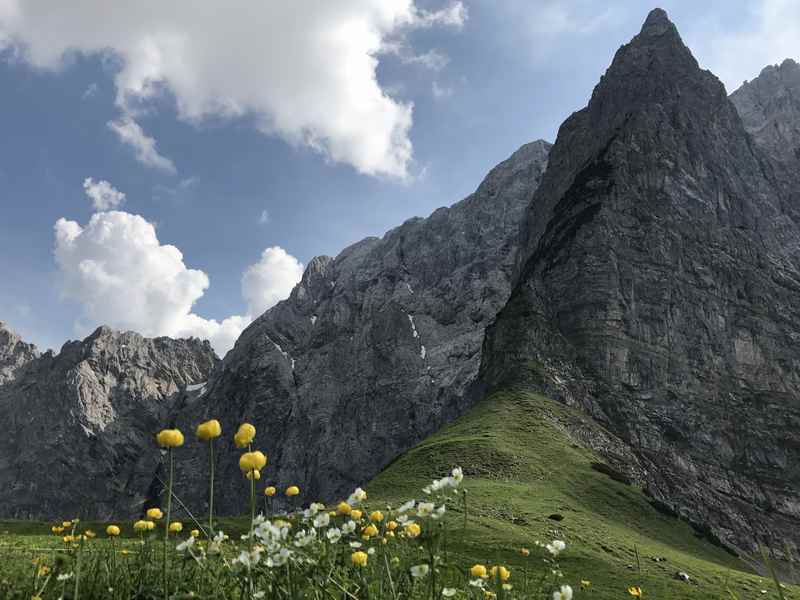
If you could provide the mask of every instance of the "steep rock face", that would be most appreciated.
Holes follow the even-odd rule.
[[[780,549],[783,540],[800,541],[800,356],[796,342],[800,339],[800,251],[796,204],[777,175],[779,168],[751,138],[719,80],[699,67],[664,11],[654,10],[632,42],[620,48],[586,108],[572,115],[561,127],[543,180],[527,212],[518,276],[511,298],[487,333],[481,375],[487,388],[514,386],[534,388],[584,408],[629,443],[641,459],[628,469],[660,501],[735,547],[750,549],[755,539],[765,539]]]
[[[103,326],[82,342],[67,342],[57,356],[49,352],[28,361],[17,377],[0,386],[0,422],[4,423],[4,434],[0,439],[0,516],[19,518],[48,518],[76,516],[99,518],[121,518],[140,514],[143,503],[159,489],[153,481],[161,459],[152,437],[165,421],[171,400],[188,384],[205,381],[218,360],[208,343],[197,340],[147,339],[131,332],[117,333]]]
[[[337,258],[320,257],[312,260],[290,298],[266,312],[247,329],[204,389],[187,396],[177,424],[188,429],[203,418],[220,417],[228,434],[244,419],[253,422],[258,430],[257,446],[270,453],[270,464],[263,477],[282,485],[300,483],[308,498],[330,498],[368,480],[395,457],[463,411],[468,401],[466,391],[477,375],[484,329],[508,298],[521,216],[544,171],[550,144],[541,141],[528,144],[491,171],[475,193],[450,208],[440,208],[426,219],[414,218],[380,238],[368,238],[344,250]],[[237,453],[222,451],[217,472],[226,480],[219,487],[218,506],[223,513],[241,510],[243,480],[235,464]],[[186,452],[181,467],[182,490],[190,489],[189,504],[198,508],[205,502],[205,452]],[[230,446],[230,434],[221,443]]]
[[[32,360],[38,357],[38,353],[35,347],[31,344],[23,342],[20,337],[3,322],[0,320],[0,386],[14,379],[18,370]]]
[[[746,129],[756,141],[778,159],[796,164],[800,161],[800,64],[791,59],[787,59],[780,65],[767,66],[756,79],[746,83],[729,97],[739,111]]]

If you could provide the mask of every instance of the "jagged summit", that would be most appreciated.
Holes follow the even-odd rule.
[[[660,8],[654,8],[648,15],[644,23],[640,32],[640,36],[659,36],[670,31],[677,33],[677,30],[671,21],[666,11]]]
[[[19,369],[32,360],[39,356],[38,351],[34,345],[26,343],[19,336],[7,323],[0,321],[0,385],[14,379]]]

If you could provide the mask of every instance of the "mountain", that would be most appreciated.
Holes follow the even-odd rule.
[[[319,257],[312,260],[290,298],[278,304],[250,325],[202,390],[188,395],[175,423],[188,430],[200,419],[219,418],[225,431],[232,433],[241,420],[255,423],[260,447],[269,453],[271,466],[264,476],[281,485],[300,483],[309,498],[330,498],[349,491],[376,474],[394,458],[463,412],[470,402],[468,391],[478,372],[484,329],[509,297],[521,217],[545,169],[550,144],[540,141],[525,145],[491,171],[473,194],[449,208],[440,208],[426,219],[414,218],[380,238],[368,238],[342,251],[336,258]],[[222,451],[220,457],[219,510],[233,512],[242,509],[242,478],[236,465],[237,453]],[[202,506],[205,501],[206,454],[203,448],[181,464],[179,475],[189,505]]]
[[[0,422],[4,423],[4,434],[0,439],[0,516],[19,518],[60,518],[78,515],[108,518],[139,514],[144,503],[156,497],[160,487],[154,477],[161,459],[152,437],[170,413],[170,405],[177,393],[191,383],[205,380],[218,361],[209,344],[198,340],[147,339],[133,332],[118,333],[103,327],[81,342],[67,342],[57,356],[49,351],[40,356],[32,345],[21,343],[16,335],[4,326],[0,331],[0,361],[19,365],[11,377],[0,383]]]
[[[767,66],[755,80],[746,83],[729,97],[738,109],[746,129],[762,147],[766,148],[774,157],[786,161],[800,161],[800,64],[788,58],[780,65]]]
[[[4,322],[0,321],[0,386],[13,380],[20,368],[32,360],[38,357],[38,353],[35,347],[31,344],[26,343],[11,329]]]
[[[606,448],[606,459],[646,488],[658,505],[707,529],[711,535],[738,549],[751,550],[756,539],[782,549],[784,541],[800,543],[800,359],[796,342],[800,337],[800,231],[795,202],[777,173],[781,168],[749,133],[722,85],[710,72],[701,70],[663,10],[651,11],[638,36],[618,51],[584,109],[573,114],[561,127],[542,181],[526,213],[518,273],[510,299],[487,332],[480,370],[485,390],[520,389],[539,392],[585,410],[626,442],[635,453],[634,461]]]

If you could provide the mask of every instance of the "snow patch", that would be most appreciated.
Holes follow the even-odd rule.
[[[314,326],[316,322],[318,317],[316,315],[312,315],[310,318],[310,319],[312,326]]]
[[[414,291],[409,283],[405,282],[405,284],[408,290],[411,294],[414,294]]]
[[[426,358],[426,349],[424,345],[421,345],[420,348],[420,355],[423,360]]]
[[[286,360],[290,363],[292,371],[294,371],[295,365],[295,361],[288,353],[284,351],[280,345],[272,340],[270,340],[278,351],[283,355]]]
[[[412,329],[413,336],[414,338],[418,338],[419,337],[415,324],[413,316],[410,314],[407,315]]]

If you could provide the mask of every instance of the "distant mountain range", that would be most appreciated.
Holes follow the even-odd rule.
[[[243,511],[242,483],[230,437],[241,420],[256,424],[258,445],[271,456],[266,479],[281,486],[297,482],[309,499],[332,499],[369,480],[394,459],[491,392],[505,388],[536,391],[583,409],[609,431],[608,437],[580,439],[645,488],[659,507],[681,515],[734,549],[749,549],[755,540],[800,542],[800,65],[790,60],[769,68],[728,97],[714,74],[701,70],[665,13],[657,8],[631,43],[620,48],[585,108],[567,118],[553,147],[543,140],[526,145],[492,170],[473,195],[424,219],[412,219],[382,237],[364,239],[336,256],[313,258],[292,295],[251,324],[222,362],[200,340],[149,339],[101,328],[84,341],[67,343],[58,355],[41,354],[0,324],[0,417],[10,424],[0,442],[0,515],[5,517],[134,516],[157,497],[163,472],[152,434],[163,425],[176,425],[190,434],[199,421],[218,417],[227,433],[218,454],[220,512]],[[190,436],[178,464],[178,495],[189,508],[204,512],[206,453]]]

